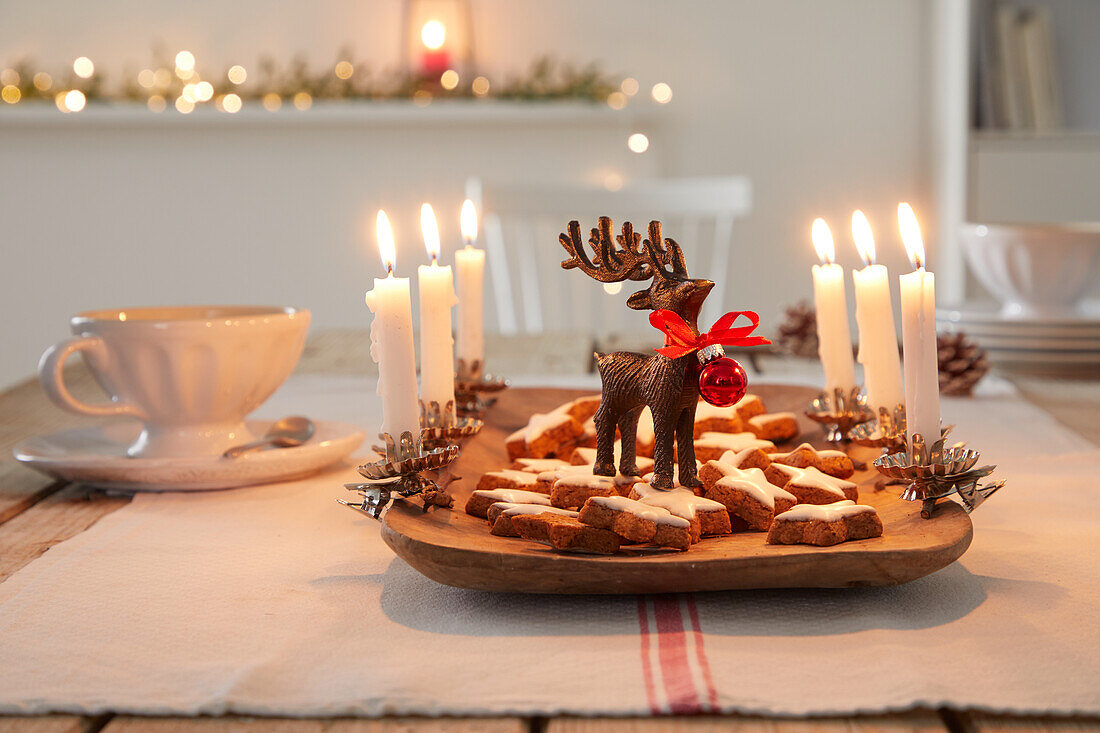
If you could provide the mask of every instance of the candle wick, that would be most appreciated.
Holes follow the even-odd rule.
[[[387,276],[389,277],[393,277],[394,271],[394,267],[392,263],[387,263]]]

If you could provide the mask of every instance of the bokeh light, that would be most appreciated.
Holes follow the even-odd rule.
[[[659,82],[652,87],[651,94],[653,100],[660,104],[666,104],[672,99],[672,92],[671,88],[667,83]]]
[[[231,93],[224,95],[221,99],[221,106],[224,111],[231,114],[236,113],[242,108],[242,99],[236,94]]]
[[[639,82],[634,77],[626,77],[621,83],[620,88],[623,94],[629,97],[635,95],[639,90]]]
[[[242,65],[233,65],[227,72],[227,77],[230,82],[238,86],[247,80],[247,70]]]
[[[628,137],[627,144],[628,148],[633,152],[639,154],[646,152],[649,146],[649,141],[647,136],[642,133],[638,132],[632,134]]]
[[[609,94],[607,98],[607,103],[610,108],[616,110],[621,110],[627,105],[627,98],[625,94],[620,91],[614,91]]]
[[[473,81],[471,85],[471,90],[476,96],[483,97],[489,93],[490,83],[486,77],[482,76],[478,76]]]
[[[308,110],[312,105],[312,97],[308,92],[302,91],[295,94],[293,98],[293,104],[298,110],[303,111]]]
[[[187,72],[193,71],[195,66],[195,57],[191,52],[185,50],[178,52],[175,58],[175,65],[177,70]]]
[[[86,98],[82,91],[76,90],[69,90],[64,97],[64,104],[66,109],[70,112],[78,112],[84,109],[86,102]]]
[[[82,56],[75,59],[73,63],[73,71],[78,77],[86,79],[94,75],[94,64],[87,56]]]
[[[460,79],[458,72],[452,69],[448,69],[441,74],[440,81],[442,87],[447,90],[453,90],[458,86]]]
[[[276,112],[282,107],[282,99],[277,93],[269,92],[263,96],[262,103],[265,109],[270,112]]]
[[[349,61],[340,61],[335,66],[334,72],[338,79],[345,80],[350,79],[354,72],[354,67]]]

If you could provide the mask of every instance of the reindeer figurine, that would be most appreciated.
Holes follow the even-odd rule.
[[[649,355],[627,352],[595,355],[602,381],[602,400],[594,419],[597,435],[597,454],[593,472],[599,475],[616,476],[613,454],[616,428],[620,432],[622,448],[618,471],[625,475],[636,475],[636,432],[640,413],[647,405],[652,412],[655,434],[653,487],[673,489],[674,437],[679,458],[679,484],[686,487],[699,487],[693,439],[694,418],[699,396],[699,360],[693,352],[673,359],[658,353]],[[622,234],[612,239],[610,218],[600,217],[598,227],[591,230],[589,241],[594,253],[591,258],[585,250],[578,221],[571,221],[559,241],[571,257],[560,264],[565,269],[578,269],[601,283],[653,280],[647,289],[632,294],[626,303],[634,310],[668,310],[679,316],[698,337],[698,318],[702,303],[716,283],[709,280],[689,278],[680,245],[671,238],[663,238],[660,221],[650,221],[647,240],[642,241],[629,222],[622,225]]]

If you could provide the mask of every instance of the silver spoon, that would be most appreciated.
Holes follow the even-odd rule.
[[[235,458],[244,453],[271,445],[282,448],[295,447],[302,445],[313,436],[315,429],[314,423],[309,418],[298,416],[288,416],[275,421],[269,428],[261,439],[245,444],[230,448],[224,452],[223,457]]]

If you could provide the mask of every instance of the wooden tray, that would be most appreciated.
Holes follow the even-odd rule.
[[[383,517],[382,536],[395,553],[423,575],[446,585],[489,591],[570,594],[654,593],[789,587],[846,587],[896,585],[923,577],[950,564],[965,552],[973,538],[971,520],[959,504],[945,503],[929,521],[919,518],[920,503],[899,500],[896,486],[876,492],[873,485],[878,475],[872,468],[852,478],[860,483],[860,502],[876,506],[885,526],[883,537],[845,543],[829,548],[766,545],[763,532],[748,532],[706,539],[683,552],[631,547],[612,557],[560,553],[526,540],[491,536],[486,521],[465,514],[461,507],[483,473],[508,466],[503,437],[524,425],[532,412],[545,412],[587,391],[548,389],[512,389],[501,392],[499,401],[489,412],[484,430],[467,444],[453,468],[464,480],[450,485],[456,500],[454,510],[435,509],[426,514],[414,502],[396,501]],[[822,429],[801,416],[801,410],[816,392],[805,387],[753,384],[752,392],[761,396],[770,412],[792,411],[799,415],[804,440],[824,447]],[[856,449],[863,460],[875,457],[874,449]]]

